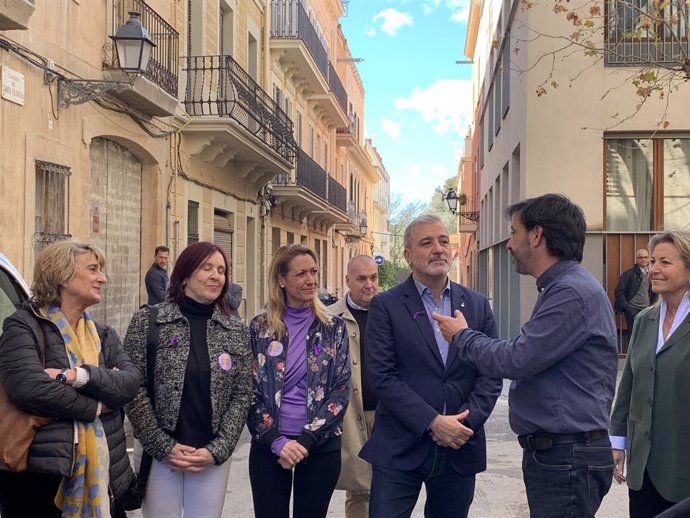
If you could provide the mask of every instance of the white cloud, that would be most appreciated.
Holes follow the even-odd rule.
[[[390,136],[395,139],[399,138],[401,129],[399,124],[389,119],[384,118],[381,123],[382,129],[384,133]]]
[[[445,180],[449,175],[447,167],[443,164],[439,163],[418,163],[410,166],[406,173],[407,178],[418,178],[424,174],[425,184],[429,178],[437,178]],[[433,189],[435,184],[433,183],[432,188]]]
[[[460,79],[453,80],[445,79],[438,79],[426,89],[415,88],[409,97],[395,99],[394,106],[399,110],[411,111],[418,113],[423,122],[433,124],[433,131],[439,135],[445,135],[449,134],[462,137],[466,135],[468,125],[472,119],[472,84],[470,80]]]
[[[377,33],[376,29],[374,28],[368,28],[365,30],[365,34],[368,36],[372,37],[376,35]]]
[[[405,26],[413,26],[413,18],[408,14],[393,8],[388,8],[381,11],[372,18],[372,22],[379,22],[380,29],[390,36],[394,36]]]
[[[469,13],[470,1],[468,0],[425,0],[422,4],[422,9],[424,14],[427,15],[437,10],[442,6],[450,10],[451,14],[449,20],[460,23],[463,23],[467,21]]]

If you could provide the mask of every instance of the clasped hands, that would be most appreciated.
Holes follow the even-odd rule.
[[[289,470],[293,469],[296,465],[307,457],[309,453],[306,448],[295,440],[289,440],[282,448],[279,455],[278,462],[283,468]]]
[[[214,463],[214,459],[208,449],[204,448],[197,448],[177,443],[164,459],[172,471],[185,471],[193,473],[202,472],[206,465]]]
[[[432,421],[429,432],[431,437],[437,445],[457,449],[464,445],[474,434],[473,430],[467,427],[463,424],[463,420],[469,415],[469,409],[458,414],[452,415],[439,415]]]

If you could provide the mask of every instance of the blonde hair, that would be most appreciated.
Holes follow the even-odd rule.
[[[269,334],[276,333],[279,340],[285,335],[287,330],[283,321],[286,311],[286,298],[285,289],[280,287],[279,278],[287,275],[292,261],[297,257],[303,255],[308,255],[318,264],[315,252],[310,248],[300,244],[293,244],[280,247],[274,256],[270,264],[268,274],[268,297],[266,314]],[[328,313],[323,303],[315,295],[310,304],[317,319],[328,326],[332,326],[332,318]]]
[[[72,240],[63,240],[48,245],[41,251],[35,262],[33,274],[32,295],[32,301],[36,306],[45,308],[53,306],[60,306],[62,286],[74,276],[76,269],[76,256],[88,253],[93,253],[102,269],[105,264],[105,256],[102,250],[97,246]]]
[[[662,243],[668,243],[674,245],[678,250],[686,269],[690,270],[690,233],[683,231],[666,231],[652,236],[649,242],[649,251],[651,256],[656,246]],[[661,302],[661,297],[658,297],[655,305],[659,305]]]

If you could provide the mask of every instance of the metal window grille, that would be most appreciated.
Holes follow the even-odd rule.
[[[71,172],[69,167],[36,159],[35,164],[35,221],[34,248],[36,255],[48,244],[73,237],[67,233],[68,181]]]
[[[187,233],[187,245],[194,243],[199,241],[199,203],[192,201],[188,201]]]

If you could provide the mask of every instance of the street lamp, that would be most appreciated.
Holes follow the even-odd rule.
[[[110,37],[115,44],[120,69],[128,75],[134,80],[138,75],[146,72],[147,70],[152,50],[156,45],[150,40],[148,31],[141,25],[140,17],[140,13],[135,11],[129,11],[130,19],[122,26],[118,30],[115,35]]]
[[[447,193],[445,199],[448,205],[450,211],[455,215],[457,211],[458,203],[459,198],[454,188],[451,187]]]
[[[363,236],[366,234],[368,227],[366,217],[366,215],[362,213],[361,218],[359,225],[359,230],[361,235]]]
[[[119,81],[70,79],[63,76],[58,76],[58,108],[64,108],[73,104],[81,104],[98,98],[110,91],[119,92],[132,85],[139,76],[147,71],[152,49],[156,46],[150,38],[148,32],[141,23],[139,12],[129,11],[130,18],[124,25],[120,27],[114,35],[110,36],[115,45],[120,70],[126,74],[128,81]]]

